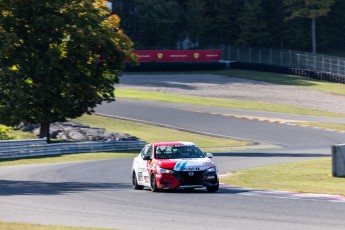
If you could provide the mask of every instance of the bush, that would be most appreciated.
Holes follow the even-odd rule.
[[[4,126],[0,126],[0,140],[7,140],[11,139],[8,135],[9,131],[10,133],[11,128]]]

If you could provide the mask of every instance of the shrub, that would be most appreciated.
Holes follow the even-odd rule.
[[[9,131],[10,133],[11,128],[6,126],[0,126],[0,140],[7,140],[11,139],[8,135]]]

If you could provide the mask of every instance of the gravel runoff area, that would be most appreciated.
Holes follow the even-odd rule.
[[[300,107],[325,111],[345,114],[345,96],[339,95],[308,89],[301,87],[275,84],[252,80],[209,74],[154,74],[126,75],[120,77],[120,83],[117,87],[121,88],[169,93],[176,94],[212,97],[229,98],[233,99],[268,102],[279,104],[283,104]]]

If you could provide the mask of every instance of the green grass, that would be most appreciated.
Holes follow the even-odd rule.
[[[51,225],[31,224],[21,223],[1,222],[0,222],[0,230],[45,230],[106,230],[103,228],[97,228],[79,227],[59,226]]]
[[[116,96],[120,98],[125,98],[143,100],[147,100],[164,102],[197,105],[211,106],[223,108],[232,108],[249,110],[253,110],[275,112],[293,114],[310,115],[314,116],[335,117],[345,117],[345,115],[334,113],[316,110],[307,109],[296,107],[284,105],[270,103],[249,101],[241,100],[237,100],[222,98],[218,98],[202,97],[170,94],[159,92],[153,92],[138,90],[120,89],[116,89]]]
[[[345,95],[345,84],[335,83],[324,81],[316,80],[298,76],[292,75],[274,73],[242,70],[222,70],[220,71],[216,71],[212,73],[215,74],[232,77],[248,79],[267,82],[271,83],[284,85],[297,86],[320,91],[337,94]]]
[[[250,144],[250,142],[231,139],[221,138],[208,136],[181,131],[176,130],[142,123],[98,116],[94,115],[90,116],[86,115],[82,117],[74,120],[77,122],[93,126],[102,128],[106,128],[107,130],[125,133],[128,133],[139,138],[148,142],[178,141],[190,141],[196,143],[199,147],[204,148],[243,146]]]
[[[234,175],[225,177],[220,180],[224,183],[233,186],[269,190],[276,190],[296,192],[315,193],[341,195],[345,196],[345,178],[340,178],[332,177],[331,162],[331,157],[325,158],[289,163],[279,164],[275,165],[244,170],[235,171]]]
[[[89,153],[67,154],[62,155],[46,156],[30,157],[18,159],[1,159],[0,163],[0,167],[2,166],[6,166],[21,165],[29,164],[52,163],[71,162],[76,161],[97,160],[114,159],[123,158],[134,157],[140,152],[138,151],[120,151],[116,152],[105,152]]]
[[[11,137],[11,139],[36,139],[37,137],[37,135],[33,133],[29,132],[25,132],[18,130],[11,130],[8,134],[9,137]]]
[[[207,151],[212,151],[212,148],[217,149],[221,146],[221,149],[227,149],[233,147],[246,146],[252,144],[251,142],[237,140],[224,138],[213,137],[186,132],[144,124],[136,122],[122,120],[93,115],[86,115],[74,120],[77,122],[100,128],[104,128],[110,131],[128,133],[148,142],[172,141],[174,140],[179,141],[190,141],[195,143],[202,149],[207,148]],[[134,151],[105,152],[70,154],[50,156],[34,157],[19,159],[7,159],[9,160],[2,159],[0,162],[0,166],[46,163],[52,163],[91,160],[113,159],[118,158],[134,157],[138,154],[140,150]],[[17,132],[17,136],[26,135],[24,132]]]

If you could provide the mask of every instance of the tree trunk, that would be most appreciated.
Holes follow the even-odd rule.
[[[46,137],[47,139],[48,144],[50,141],[50,123],[48,122],[42,122],[40,125],[40,132],[39,137],[42,138]]]
[[[316,37],[316,18],[314,18],[316,17],[312,18],[311,30],[312,46],[312,53],[315,54],[316,54],[317,50]]]

